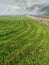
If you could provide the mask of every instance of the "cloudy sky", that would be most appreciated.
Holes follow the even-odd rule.
[[[0,15],[7,15],[5,14],[9,15],[7,14],[11,15],[12,14],[13,15],[18,14],[22,14],[23,12],[23,14],[27,13],[31,13],[26,9],[29,9],[34,6],[37,5],[38,5],[38,6],[36,6],[32,11],[35,13],[37,13],[38,9],[38,7],[39,5],[44,5],[43,6],[48,4],[49,4],[49,0],[0,0]],[[41,6],[41,7],[42,7],[42,6]]]

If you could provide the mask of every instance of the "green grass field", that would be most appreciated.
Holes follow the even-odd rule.
[[[49,65],[49,26],[48,26],[45,24],[43,24],[35,20],[33,20],[29,18],[26,16],[17,16],[19,17],[13,16],[14,17],[8,16],[10,17],[0,17],[0,65]]]

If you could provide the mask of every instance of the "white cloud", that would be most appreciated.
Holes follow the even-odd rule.
[[[13,6],[8,6],[7,11],[11,11],[19,9],[22,9],[20,7],[16,5],[11,5]]]
[[[16,11],[20,9],[21,10],[21,9],[27,9],[27,8],[30,9],[31,7],[36,7],[32,9],[33,12],[35,11],[36,13],[39,9],[40,6],[45,3],[45,4],[48,4],[49,3],[49,0],[0,0],[0,13],[2,13],[2,14],[5,13],[6,14],[8,11],[10,14],[11,12],[15,12],[16,13]],[[4,12],[2,13],[2,12]],[[43,5],[44,6],[44,5]],[[26,12],[26,11],[25,12]]]

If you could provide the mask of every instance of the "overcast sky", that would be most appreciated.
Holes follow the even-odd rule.
[[[0,15],[4,14],[8,14],[6,13],[10,14],[14,14],[18,13],[17,10],[20,10],[25,9],[26,10],[27,6],[29,8],[34,5],[36,4],[40,4],[38,5],[42,4],[46,3],[44,4],[49,4],[49,0],[0,0]],[[26,11],[25,10],[25,12],[26,12]],[[21,12],[20,11],[20,13],[21,13]]]

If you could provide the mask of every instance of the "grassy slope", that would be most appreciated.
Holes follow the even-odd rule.
[[[28,19],[30,18],[23,16],[25,17],[0,17],[0,65],[49,65],[49,26],[46,25],[38,22],[36,20]]]
[[[49,13],[45,13],[45,14],[40,15],[41,17],[49,19]]]

